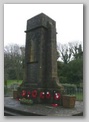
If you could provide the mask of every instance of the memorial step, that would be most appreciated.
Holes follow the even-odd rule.
[[[32,113],[25,111],[27,112],[19,110],[8,107],[4,107],[4,116],[44,116],[46,115],[35,114],[37,113]]]

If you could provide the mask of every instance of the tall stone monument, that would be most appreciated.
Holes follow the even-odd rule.
[[[52,103],[54,100],[55,102],[54,98],[55,94],[59,93],[59,97],[61,95],[63,88],[59,82],[59,81],[57,77],[57,56],[56,39],[56,22],[50,18],[46,15],[42,13],[28,20],[27,21],[27,28],[25,32],[26,32],[26,38],[25,55],[25,75],[24,79],[23,84],[21,87],[21,95],[24,91],[25,93],[25,95],[28,95],[29,92],[29,100],[30,98],[32,99],[38,103],[40,103],[44,101],[48,101]],[[24,96],[24,97],[28,97],[26,96]]]

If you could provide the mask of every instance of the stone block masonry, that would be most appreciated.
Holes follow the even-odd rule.
[[[24,79],[23,84],[19,89],[20,89],[20,95],[22,98],[21,94],[23,91],[23,89],[25,93],[23,94],[27,95],[29,91],[29,97],[30,95],[32,100],[34,98],[31,96],[35,96],[36,100],[39,104],[42,100],[39,98],[46,99],[46,101],[44,99],[43,101],[44,102],[50,101],[51,102],[55,101],[54,99],[54,97],[56,93],[57,97],[61,95],[63,91],[63,88],[59,82],[58,78],[57,77],[57,60],[56,35],[56,22],[50,18],[46,15],[42,13],[28,20],[27,21],[27,28],[25,32],[26,32],[26,38],[25,55],[25,75]],[[58,97],[59,103],[60,101]]]

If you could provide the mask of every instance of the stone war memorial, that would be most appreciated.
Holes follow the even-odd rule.
[[[38,103],[51,103],[56,102],[61,104],[61,95],[63,91],[63,88],[59,81],[57,77],[57,57],[56,38],[56,22],[44,14],[42,13],[28,20],[27,23],[26,37],[25,57],[25,75],[24,79],[23,84],[20,88],[20,97],[26,97],[33,100],[33,102]]]
[[[76,102],[76,110],[74,107],[76,98],[75,97],[75,96],[70,97],[66,95],[64,91],[65,91],[64,87],[60,84],[59,79],[57,76],[57,54],[56,33],[57,35],[56,28],[56,22],[52,19],[43,13],[42,13],[28,20],[27,21],[27,27],[25,32],[26,34],[25,54],[24,65],[24,73],[23,80],[22,84],[18,87],[17,92],[13,92],[13,98],[7,97],[5,98],[4,113],[5,116],[11,116],[9,115],[15,116],[19,116],[17,115],[24,116],[72,116],[81,113],[84,109],[81,107],[83,103]],[[67,109],[67,107],[68,107],[73,109]],[[69,104],[70,100],[71,102],[70,106]],[[15,99],[19,98],[18,99],[18,100]]]

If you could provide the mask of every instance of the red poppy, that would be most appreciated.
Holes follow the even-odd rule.
[[[29,90],[27,93],[27,97],[29,98],[31,94],[31,92]]]
[[[51,98],[51,96],[50,92],[47,92],[46,94],[46,98],[49,99]]]
[[[33,90],[32,93],[32,97],[35,98],[37,97],[37,90]]]
[[[45,98],[45,92],[40,92],[40,98],[43,99]]]
[[[61,99],[60,98],[60,93],[55,93],[54,95],[54,99],[57,100]]]
[[[52,104],[53,107],[57,107],[59,105],[57,104]]]
[[[23,90],[21,94],[23,98],[24,97],[26,96],[26,90]]]

